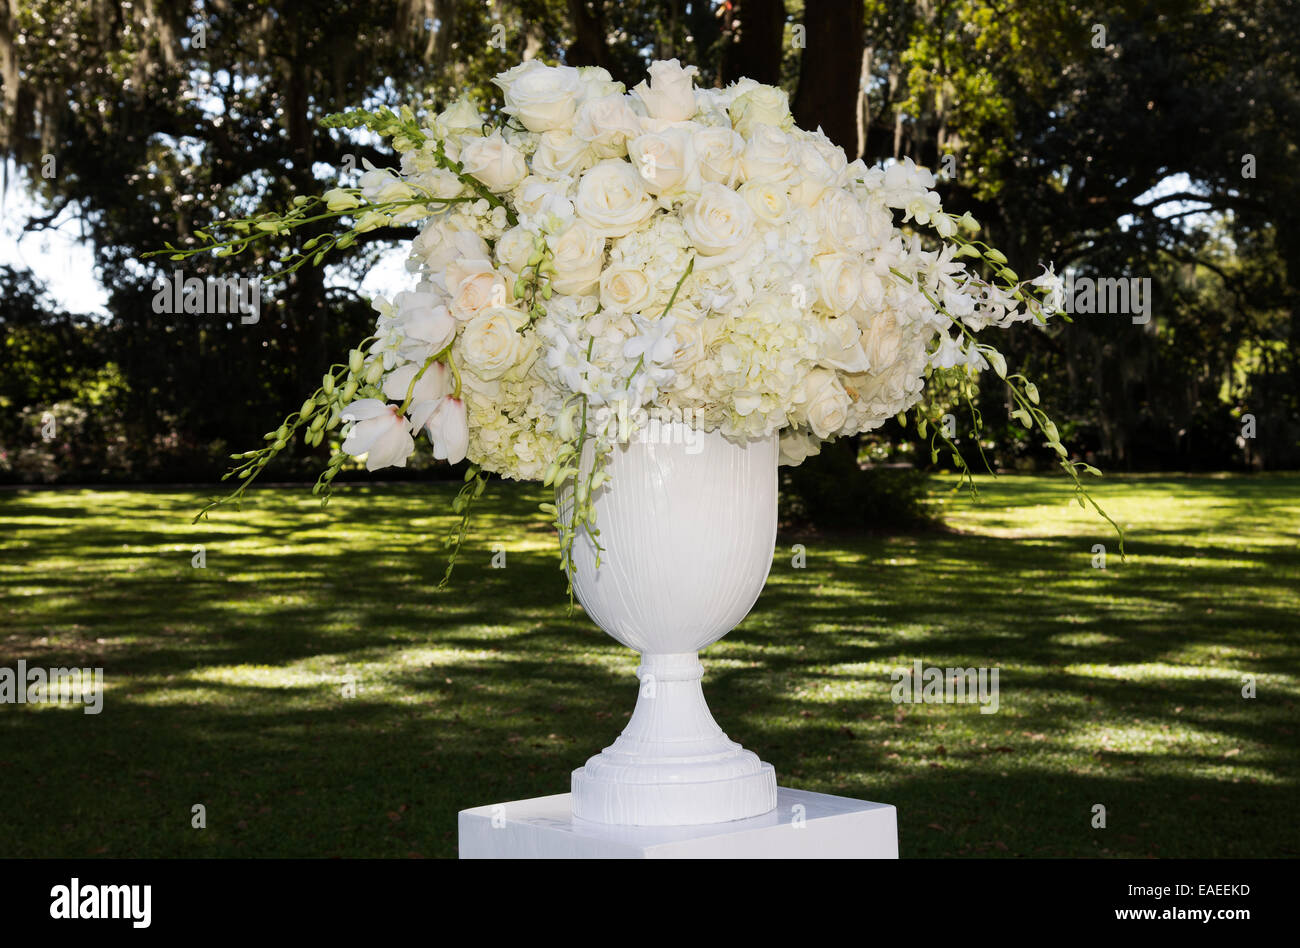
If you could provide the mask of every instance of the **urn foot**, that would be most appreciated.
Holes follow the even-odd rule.
[[[636,707],[624,733],[610,746],[571,774],[573,817],[599,823],[648,826],[693,825],[734,821],[767,813],[776,807],[777,786],[774,768],[727,737],[711,716],[701,689],[702,668],[695,653],[643,655],[637,674],[641,682]]]

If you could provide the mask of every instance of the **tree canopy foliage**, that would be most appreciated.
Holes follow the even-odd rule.
[[[18,0],[0,12],[0,150],[13,171],[7,186],[29,188],[45,208],[25,224],[32,231],[78,219],[88,235],[109,301],[107,322],[57,312],[28,274],[0,270],[0,325],[11,372],[1,389],[0,473],[9,477],[211,477],[222,454],[255,439],[366,328],[371,316],[357,282],[401,231],[372,231],[333,266],[271,281],[258,324],[157,315],[150,307],[158,266],[140,263],[140,253],[186,239],[211,219],[283,207],[294,193],[319,190],[371,163],[392,162],[370,139],[317,126],[320,117],[350,106],[421,102],[437,107],[467,93],[490,109],[498,104],[490,77],[526,58],[602,67],[633,85],[651,59],[676,57],[699,66],[702,84],[721,84],[743,75],[785,86],[801,125],[822,127],[851,154],[873,161],[910,157],[939,171],[948,208],[973,212],[1024,277],[1050,262],[1083,278],[1148,278],[1152,287],[1150,322],[1084,313],[1047,331],[1020,333],[1009,354],[1039,377],[1045,398],[1064,409],[1066,435],[1104,464],[1125,467],[1293,466],[1300,461],[1296,359],[1300,346],[1300,164],[1295,129],[1300,126],[1300,7],[1257,0],[825,0],[821,2],[638,0],[375,0],[371,2]],[[995,464],[1025,467],[1038,458],[992,385],[976,396]],[[107,450],[59,459],[41,435],[40,419],[57,405],[67,415],[95,420]],[[206,272],[271,273],[275,250],[258,258],[211,259]],[[908,455],[915,434],[894,427],[871,441],[877,457]],[[1255,418],[1254,438],[1242,438],[1244,413]]]

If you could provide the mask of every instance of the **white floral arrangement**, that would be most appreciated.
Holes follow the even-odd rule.
[[[526,62],[495,77],[506,104],[489,119],[466,99],[423,121],[412,109],[345,112],[325,119],[326,128],[366,128],[390,140],[401,161],[397,170],[367,166],[357,186],[296,198],[290,212],[221,223],[226,238],[199,231],[200,246],[160,251],[178,259],[204,251],[235,255],[256,241],[326,219],[351,221],[343,232],[314,238],[283,261],[288,272],[380,226],[419,224],[407,261],[412,285],[374,301],[376,328],[259,450],[237,455],[235,499],[296,433],[315,446],[337,428],[342,436],[314,490],[324,494],[348,457],[364,458],[368,470],[405,465],[423,434],[437,459],[472,462],[452,508],[463,516],[448,543],[460,546],[472,500],[482,494],[488,473],[570,489],[574,503],[543,506],[559,528],[563,568],[578,531],[594,531],[593,493],[609,476],[600,462],[651,415],[739,441],[779,435],[782,463],[799,464],[829,440],[872,430],[918,405],[932,379],[993,369],[1010,387],[1019,421],[1042,432],[1085,499],[1079,474],[1100,472],[1070,458],[1028,378],[1008,374],[1004,358],[975,334],[1025,321],[1045,322],[1059,303],[1060,282],[1050,269],[1023,283],[999,252],[974,239],[978,222],[943,212],[932,174],[908,159],[882,167],[852,161],[821,132],[796,127],[783,90],[744,79],[724,88],[696,88],[695,70],[673,60],[651,64],[648,79],[629,91],[604,70]],[[969,482],[970,471],[940,425],[918,412],[920,435],[946,441]]]

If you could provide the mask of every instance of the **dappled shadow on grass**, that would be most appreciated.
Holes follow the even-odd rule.
[[[109,689],[102,716],[65,708],[0,708],[0,810],[7,828],[0,855],[454,855],[457,809],[567,790],[570,771],[618,735],[635,700],[635,657],[566,606],[549,534],[533,512],[543,492],[499,487],[477,523],[450,591],[433,591],[444,564],[440,538],[451,519],[438,513],[455,484],[348,490],[326,514],[297,492],[264,491],[242,517],[225,514],[193,527],[186,520],[200,498],[186,492],[36,492],[0,498],[0,515],[12,540],[0,559],[0,664],[103,665]],[[987,487],[985,508],[953,508],[958,532],[805,539],[807,569],[792,568],[789,538],[780,538],[768,587],[743,626],[705,653],[707,697],[721,726],[775,765],[782,784],[896,803],[904,855],[1300,855],[1290,808],[1299,776],[1295,724],[1300,674],[1294,615],[1300,606],[1300,562],[1284,512],[1300,503],[1300,479],[1191,479],[1109,484],[1119,503],[1168,502],[1132,532],[1129,562],[1090,567],[1092,538],[1062,527],[1060,482],[1020,478],[1014,508],[995,505],[1010,486]],[[983,716],[974,705],[894,705],[889,672],[918,659],[929,665],[1000,668],[1000,711]],[[1107,806],[1108,830],[1091,828],[1092,806]],[[207,806],[207,830],[190,828],[193,805]],[[1258,677],[1258,698],[1242,698],[1242,674]],[[507,550],[507,569],[490,569],[494,544]],[[206,568],[191,567],[194,545],[205,545]],[[1015,539],[985,532],[1006,524],[1023,534]]]

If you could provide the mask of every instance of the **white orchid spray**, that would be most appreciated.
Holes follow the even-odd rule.
[[[944,213],[932,174],[909,159],[880,168],[852,161],[822,133],[796,127],[783,91],[744,79],[720,89],[696,89],[693,69],[672,61],[652,63],[648,80],[628,91],[602,70],[526,62],[496,77],[506,106],[491,124],[466,100],[423,120],[412,110],[353,111],[326,118],[326,127],[366,128],[391,140],[400,168],[367,168],[358,185],[298,199],[288,215],[230,222],[226,240],[202,232],[203,246],[165,251],[176,259],[207,250],[237,254],[253,241],[331,217],[352,222],[341,234],[315,238],[284,262],[292,270],[378,226],[418,222],[421,230],[409,245],[410,286],[374,301],[376,328],[259,450],[238,455],[236,501],[269,460],[302,428],[308,445],[342,424],[344,439],[314,489],[324,495],[347,457],[364,457],[367,469],[406,465],[419,434],[429,437],[436,459],[472,462],[452,509],[463,516],[449,539],[454,554],[465,534],[470,502],[484,491],[487,474],[554,485],[570,502],[542,505],[560,532],[562,568],[580,531],[597,537],[591,497],[608,476],[601,462],[641,409],[656,409],[737,441],[779,435],[783,463],[800,464],[826,441],[869,431],[911,411],[935,458],[943,441],[972,489],[971,471],[952,442],[920,405],[928,385],[941,378],[965,381],[990,368],[1010,386],[1017,420],[1042,433],[1087,501],[1080,475],[1101,473],[1071,459],[1029,379],[1008,373],[1004,357],[976,334],[1052,317],[1060,294],[1053,271],[1023,283],[998,251],[977,240],[974,218]]]

